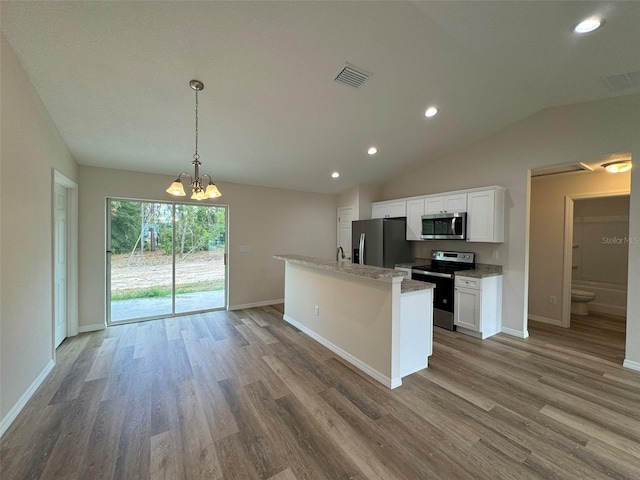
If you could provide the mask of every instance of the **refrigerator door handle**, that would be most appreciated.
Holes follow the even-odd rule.
[[[361,233],[360,237],[359,248],[359,264],[364,265],[364,258],[365,238],[365,233]]]

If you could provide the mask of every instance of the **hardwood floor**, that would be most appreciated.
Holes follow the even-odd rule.
[[[572,336],[559,336],[542,324],[532,325],[532,337],[523,340],[501,334],[483,341],[437,328],[429,368],[404,379],[403,386],[391,391],[362,374],[305,335],[283,322],[281,308],[268,307],[232,312],[221,312],[119,326],[66,340],[59,349],[56,367],[1,440],[1,479],[150,479],[401,479],[640,479],[640,373],[621,368],[619,354],[604,358],[600,341],[612,328],[605,322],[572,332]]]
[[[568,329],[538,322],[530,321],[528,328],[530,335],[538,339],[545,339],[555,345],[562,346],[614,362],[621,365],[625,357],[626,317],[594,313],[587,316],[572,315]]]

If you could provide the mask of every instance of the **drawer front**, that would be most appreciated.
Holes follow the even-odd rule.
[[[481,279],[469,277],[455,277],[455,286],[476,289],[481,289]]]

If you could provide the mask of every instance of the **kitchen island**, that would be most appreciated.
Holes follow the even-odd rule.
[[[285,261],[284,320],[298,328],[361,370],[389,388],[396,388],[402,384],[402,378],[428,366],[428,357],[432,354],[433,310],[433,284],[403,279],[403,271],[296,255],[275,255],[274,258]]]

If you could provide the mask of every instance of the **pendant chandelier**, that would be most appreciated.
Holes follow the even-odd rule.
[[[202,165],[199,159],[198,148],[198,92],[204,89],[204,84],[197,80],[190,80],[189,85],[195,92],[195,152],[193,156],[194,175],[192,176],[188,173],[184,172],[180,173],[175,181],[169,187],[166,192],[175,196],[186,196],[182,180],[183,175],[189,177],[190,185],[192,192],[191,199],[198,200],[210,199],[220,197],[221,193],[213,182],[211,177],[206,174],[200,175],[199,168]]]

